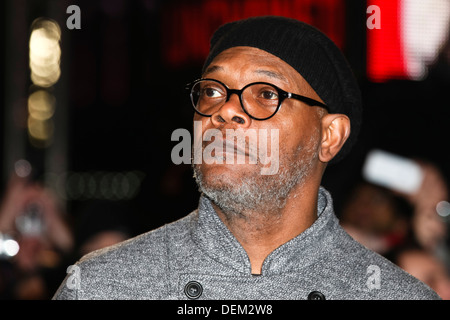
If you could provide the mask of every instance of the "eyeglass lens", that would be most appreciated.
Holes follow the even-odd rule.
[[[277,89],[271,85],[257,83],[244,87],[241,93],[240,98],[242,106],[247,113],[253,117],[259,119],[264,119],[273,115],[277,110],[279,103],[279,93]],[[218,111],[226,102],[228,97],[226,88],[218,82],[210,80],[203,80],[198,82],[192,87],[191,94],[191,99],[195,109],[202,114],[207,115],[211,115]]]

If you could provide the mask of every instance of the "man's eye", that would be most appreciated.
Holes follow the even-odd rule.
[[[274,100],[278,99],[278,96],[276,92],[268,90],[265,90],[260,93],[261,98],[269,100]]]
[[[217,98],[222,96],[221,92],[218,90],[214,88],[204,88],[202,91],[202,96],[210,98]]]

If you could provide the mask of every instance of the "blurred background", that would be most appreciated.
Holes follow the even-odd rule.
[[[179,141],[171,141],[171,132],[181,127],[191,131],[193,113],[184,91],[184,85],[200,77],[201,66],[208,53],[210,35],[223,23],[252,16],[272,14],[290,17],[310,23],[324,32],[342,49],[354,71],[362,91],[364,104],[363,125],[360,137],[353,151],[346,159],[328,168],[322,183],[333,195],[337,214],[350,233],[362,243],[386,256],[409,272],[414,273],[404,261],[414,261],[413,266],[426,266],[415,273],[446,298],[450,298],[448,250],[448,183],[450,175],[449,129],[450,53],[449,31],[450,2],[446,0],[383,0],[375,1],[325,0],[132,0],[73,1],[59,0],[6,0],[0,2],[0,82],[0,197],[0,299],[49,299],[66,274],[66,268],[83,254],[155,228],[184,216],[196,208],[199,196],[188,164],[174,165],[170,157],[171,150]],[[363,177],[362,172],[368,153],[374,149],[380,149],[417,163],[423,172],[422,186],[413,194],[374,184]]]

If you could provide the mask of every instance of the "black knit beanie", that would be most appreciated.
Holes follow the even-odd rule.
[[[361,95],[357,82],[348,63],[339,48],[326,36],[316,28],[300,21],[284,17],[272,16],[261,16],[228,23],[223,25],[212,35],[210,52],[203,67],[203,73],[217,55],[223,51],[232,47],[247,46],[261,49],[278,57],[294,68],[310,85],[329,108],[330,113],[339,113],[347,115],[351,122],[351,134],[341,150],[330,163],[335,163],[344,157],[354,144],[360,129],[362,108]]]

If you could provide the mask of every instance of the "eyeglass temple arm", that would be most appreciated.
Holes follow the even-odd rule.
[[[311,106],[318,106],[324,108],[328,111],[330,111],[329,110],[328,106],[316,100],[303,96],[291,93],[287,93],[287,98],[293,98],[301,101]]]

